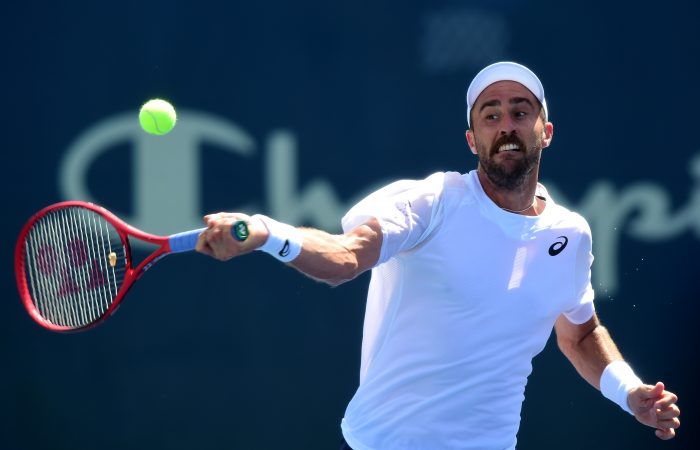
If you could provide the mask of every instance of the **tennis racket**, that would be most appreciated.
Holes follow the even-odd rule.
[[[62,332],[88,329],[100,323],[115,311],[133,284],[154,264],[168,254],[194,250],[199,235],[205,228],[174,234],[166,237],[149,234],[132,227],[107,210],[94,204],[80,201],[67,201],[48,206],[31,217],[20,233],[15,251],[15,273],[21,300],[32,318],[38,323],[49,330]],[[159,246],[134,268],[130,243],[133,238]],[[249,236],[246,222],[237,221],[232,228],[232,236],[241,242]]]

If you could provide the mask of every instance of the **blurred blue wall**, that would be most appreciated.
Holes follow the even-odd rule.
[[[625,355],[645,381],[661,379],[681,397],[685,426],[675,441],[663,443],[580,379],[552,342],[535,360],[522,415],[519,449],[698,449],[697,414],[690,399],[697,399],[698,288],[696,255],[700,249],[700,145],[697,141],[700,55],[699,6],[690,0],[643,4],[522,0],[363,2],[155,2],[28,2],[6,5],[2,19],[4,197],[0,331],[0,449],[335,449],[340,439],[339,420],[357,384],[366,276],[335,289],[312,282],[263,254],[221,264],[196,254],[169,256],[136,285],[118,313],[100,327],[81,334],[57,335],[36,326],[24,312],[16,292],[12,264],[14,241],[27,217],[45,205],[68,198],[98,202],[146,231],[167,234],[198,226],[201,214],[223,210],[263,212],[291,223],[337,231],[340,216],[357,198],[383,183],[400,178],[422,178],[438,170],[470,171],[477,164],[465,144],[464,91],[469,79],[485,64],[508,58],[529,65],[543,80],[556,135],[543,157],[542,177],[556,198],[584,214],[593,226],[596,258],[594,273],[598,312]],[[139,104],[152,97],[168,98],[178,109],[181,120],[173,133],[163,138],[146,137],[137,126]]]

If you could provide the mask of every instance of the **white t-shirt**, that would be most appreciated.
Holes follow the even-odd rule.
[[[490,200],[483,191],[475,170],[467,174],[437,173],[421,181],[398,181],[368,196],[349,211],[341,222],[346,232],[375,216],[381,225],[383,236],[380,258],[372,273],[367,302],[363,336],[360,386],[348,406],[342,424],[343,437],[354,450],[514,449],[525,387],[533,357],[543,349],[556,319],[562,313],[573,323],[580,324],[590,319],[594,312],[590,272],[592,261],[590,229],[584,218],[554,203],[541,184],[536,194],[546,199],[546,208],[539,217],[507,213]]]

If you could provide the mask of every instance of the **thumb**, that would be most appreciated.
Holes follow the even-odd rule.
[[[662,382],[658,382],[654,385],[644,385],[640,386],[639,391],[641,398],[646,399],[650,399],[660,397],[664,391],[665,387]]]

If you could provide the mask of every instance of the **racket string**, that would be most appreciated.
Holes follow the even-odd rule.
[[[113,303],[121,286],[127,269],[124,243],[114,227],[96,212],[78,207],[67,207],[49,213],[37,221],[28,234],[25,250],[25,275],[33,302],[39,314],[51,323],[74,328],[84,326],[102,317]]]
[[[73,305],[68,302],[51,301],[52,298],[63,297],[69,288],[71,282],[66,271],[68,264],[67,253],[60,250],[67,242],[64,217],[56,214],[48,216],[44,228],[44,240],[41,247],[47,256],[44,265],[49,265],[46,272],[47,277],[51,282],[52,291],[46,291],[44,300],[50,305],[46,318],[57,324],[69,326],[74,326],[78,323],[75,318],[75,311]],[[50,258],[56,257],[55,264]]]
[[[68,310],[68,318],[72,321],[71,325],[75,326],[82,322],[87,323],[88,321],[83,313],[80,318],[84,299],[76,287],[76,278],[81,285],[85,285],[81,271],[76,270],[71,277],[67,271],[64,275],[61,284],[62,291],[58,294],[64,293],[69,295],[77,290],[76,301],[66,303]],[[60,227],[63,238],[67,240],[68,244],[67,252],[63,254],[64,258],[67,262],[75,267],[80,256],[77,253],[81,250],[76,247],[76,240],[71,238],[69,233],[73,227],[69,222],[72,210],[68,210],[66,214],[60,217],[61,223]]]
[[[91,300],[87,295],[87,290],[78,289],[77,294],[80,299],[77,303],[79,316],[81,320],[88,323],[94,321],[96,317],[95,306]],[[86,239],[87,243],[82,244],[72,250],[76,253],[77,261],[73,261],[76,265],[84,259],[90,261],[90,249],[93,248],[93,255],[94,251],[93,245],[89,245],[92,238],[92,233],[80,233]],[[95,283],[91,273],[86,273],[85,270],[78,270],[80,282],[79,286],[88,286]],[[72,225],[80,230],[85,221],[78,221],[75,216],[75,210],[70,210],[70,216],[72,221]],[[87,267],[89,264],[83,264],[79,267]],[[83,241],[74,241],[74,247],[78,245],[77,242]],[[88,248],[84,248],[86,244]]]
[[[59,309],[59,305],[48,300],[59,288],[59,279],[52,277],[43,277],[41,271],[45,274],[55,272],[57,264],[62,264],[62,255],[56,253],[50,243],[52,240],[56,240],[56,232],[53,220],[50,217],[45,224],[38,229],[42,238],[39,248],[40,255],[43,255],[42,265],[39,268],[40,273],[38,273],[39,280],[43,282],[44,291],[42,292],[45,313],[56,320],[62,312]],[[69,322],[61,317],[60,323],[67,323]],[[55,257],[58,261],[53,261]]]
[[[113,252],[111,240],[105,238],[106,231],[102,222],[97,223],[93,220],[96,228],[99,227],[99,235],[101,246],[102,248],[107,250],[107,258],[99,258],[95,255],[96,260],[100,261],[100,265],[103,274],[102,285],[102,293],[103,307],[108,307],[111,302],[110,299],[116,297],[117,293],[117,289],[112,288],[117,286],[115,277],[114,276],[114,266],[108,267],[111,263],[111,255],[116,254]],[[115,284],[110,283],[110,269],[112,269],[112,277],[111,281]]]

